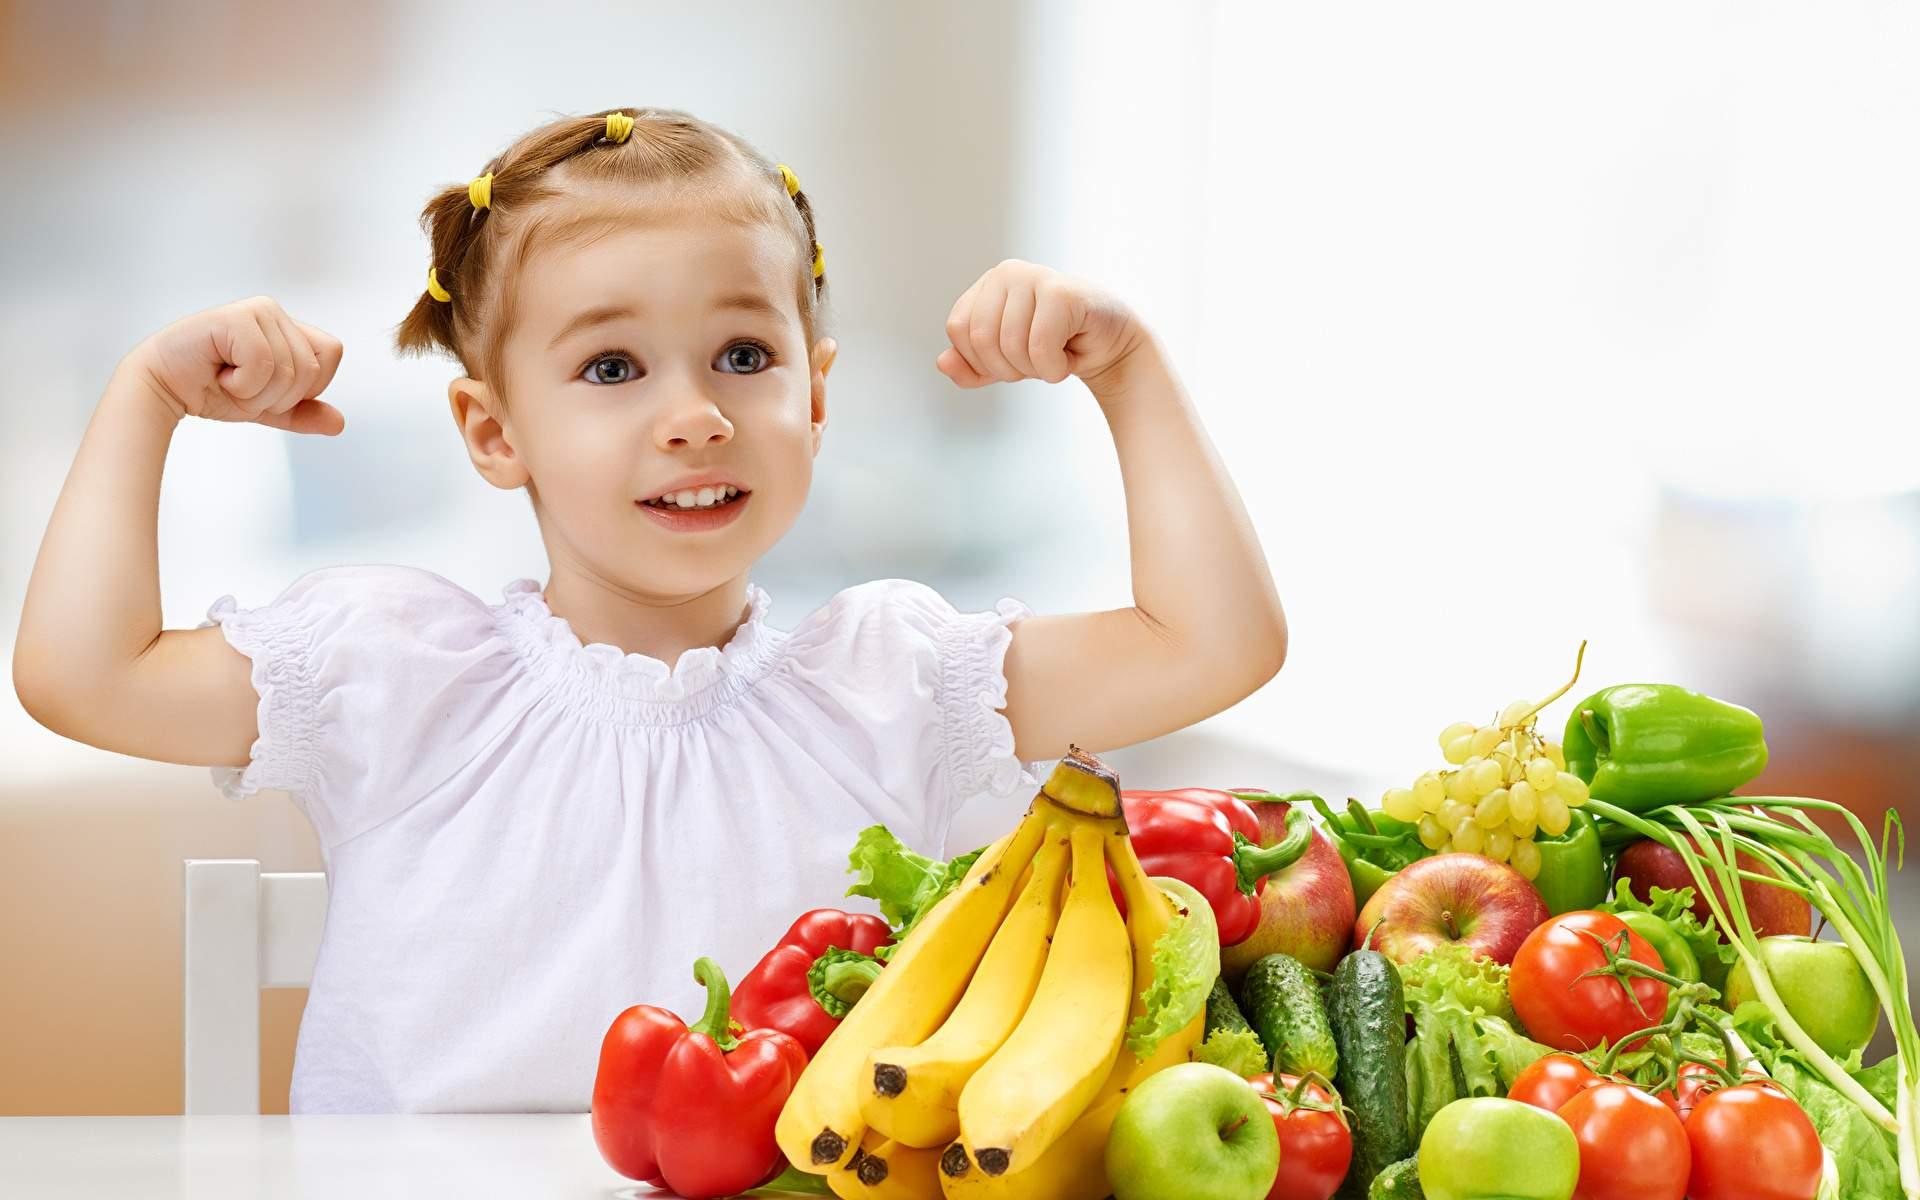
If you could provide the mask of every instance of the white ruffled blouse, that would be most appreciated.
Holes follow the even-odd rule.
[[[329,877],[328,917],[296,1048],[291,1112],[587,1111],[602,1037],[620,1010],[647,1002],[695,1019],[705,1003],[691,969],[706,954],[738,982],[801,911],[823,906],[875,912],[871,900],[846,898],[848,853],[860,829],[881,822],[916,851],[941,858],[954,812],[984,794],[1016,817],[1036,790],[1040,764],[1016,760],[1005,705],[1004,653],[1026,606],[1009,597],[987,612],[961,613],[927,585],[887,578],[845,588],[788,631],[766,624],[769,594],[749,583],[749,614],[725,646],[688,649],[674,664],[579,639],[530,578],[508,584],[497,606],[428,571],[396,566],[346,566],[311,571],[263,608],[241,609],[224,596],[207,614],[252,665],[260,731],[246,768],[213,768],[215,783],[236,801],[264,788],[288,791],[316,828]]]

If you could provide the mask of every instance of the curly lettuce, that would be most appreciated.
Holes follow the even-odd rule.
[[[1265,1047],[1251,1029],[1217,1028],[1189,1054],[1192,1061],[1204,1062],[1223,1067],[1244,1078],[1251,1078],[1270,1071],[1269,1058]]]
[[[1477,953],[1464,943],[1444,942],[1399,967],[1404,991],[1412,1004],[1415,994],[1433,1001],[1450,994],[1468,1009],[1475,1009],[1511,1024],[1519,1021],[1509,998],[1507,983],[1509,967]]]
[[[985,848],[978,849],[943,864],[911,850],[883,825],[873,825],[861,831],[849,856],[849,870],[856,878],[844,895],[869,897],[877,901],[883,917],[895,928],[893,942],[876,950],[876,956],[885,962],[907,938],[922,916],[957,886]]]
[[[1451,1102],[1463,1098],[1504,1096],[1521,1071],[1552,1050],[1520,1033],[1507,991],[1508,967],[1480,957],[1463,944],[1451,943],[1437,947],[1400,967],[1407,1007],[1414,1021],[1415,1033],[1407,1048],[1406,1065],[1410,1125],[1416,1141],[1434,1115]]]
[[[1154,877],[1152,881],[1168,894],[1177,911],[1170,925],[1156,942],[1153,951],[1153,981],[1143,994],[1144,1012],[1128,1026],[1126,1048],[1141,1060],[1150,1056],[1164,1038],[1184,1028],[1205,1010],[1206,1000],[1221,969],[1217,923],[1208,901],[1190,885],[1170,877]]]

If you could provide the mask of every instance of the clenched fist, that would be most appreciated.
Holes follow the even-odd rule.
[[[1009,258],[987,271],[956,301],[945,327],[952,346],[939,354],[936,366],[962,388],[1038,377],[1054,384],[1073,374],[1092,385],[1144,340],[1137,318],[1123,302],[1092,285],[1035,264]]]
[[[133,369],[179,418],[190,415],[214,420],[257,423],[297,433],[335,435],[344,429],[344,417],[336,407],[315,398],[331,381],[341,360],[342,342],[321,330],[292,320],[272,298],[258,296],[190,315],[150,336],[129,354],[122,367]]]

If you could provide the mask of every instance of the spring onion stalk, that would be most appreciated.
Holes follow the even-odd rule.
[[[1700,894],[1746,966],[1757,996],[1775,1019],[1784,1037],[1825,1081],[1896,1136],[1903,1193],[1910,1200],[1920,1200],[1920,1135],[1913,1123],[1920,1086],[1920,1042],[1908,1000],[1905,962],[1887,902],[1886,872],[1900,822],[1891,810],[1878,847],[1854,813],[1839,804],[1810,798],[1730,796],[1717,801],[1662,807],[1638,815],[1590,798],[1589,812],[1675,850],[1687,864]],[[1766,968],[1740,884],[1744,879],[1781,887],[1808,900],[1848,946],[1874,990],[1895,1034],[1899,1074],[1895,1111],[1889,1111],[1813,1040],[1786,1008]],[[1809,818],[1810,810],[1841,814],[1866,852],[1866,872]],[[1740,868],[1737,854],[1747,853],[1774,874]]]

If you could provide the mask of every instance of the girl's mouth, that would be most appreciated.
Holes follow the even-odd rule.
[[[648,501],[635,501],[636,505],[657,523],[671,530],[683,532],[696,532],[720,528],[736,520],[751,497],[751,492],[740,491],[731,497],[707,507],[683,507],[677,504]]]

